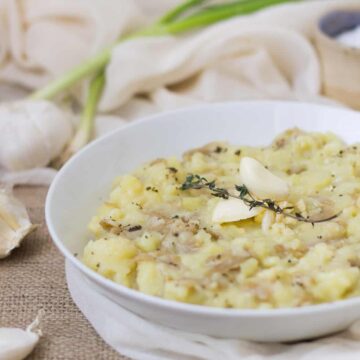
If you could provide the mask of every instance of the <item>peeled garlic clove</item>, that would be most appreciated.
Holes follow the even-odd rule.
[[[17,328],[0,328],[0,360],[21,360],[26,358],[33,350],[38,342],[41,335],[41,331],[37,329],[39,322],[39,315],[32,324],[25,330]]]
[[[264,233],[267,233],[272,225],[275,221],[275,213],[271,211],[267,210],[267,212],[266,210],[262,219],[262,224],[261,222],[262,229]]]
[[[31,223],[28,215],[25,206],[8,191],[4,189],[0,189],[0,259],[9,255],[12,250],[18,246],[24,237],[34,229],[34,227]]]
[[[223,223],[237,221],[246,219],[251,218],[257,215],[262,210],[259,208],[254,208],[250,210],[249,206],[245,204],[242,200],[233,198],[235,199],[220,200],[216,206],[213,213],[212,221],[216,223]]]
[[[273,174],[267,169],[258,161],[252,158],[248,157],[243,157],[240,162],[240,177],[242,182],[248,189],[252,194],[261,199],[269,198],[275,200],[281,200],[287,197],[289,193],[289,189],[287,183],[282,179],[278,177]]]
[[[42,167],[48,165],[54,158],[58,156],[72,136],[72,127],[70,115],[62,110],[53,103],[49,101],[41,100],[37,101],[33,100],[27,101],[19,101],[11,103],[4,103],[0,105],[0,166],[8,170],[15,171],[30,169],[36,167]]]

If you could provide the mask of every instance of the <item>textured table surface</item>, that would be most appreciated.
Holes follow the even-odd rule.
[[[43,187],[23,187],[15,190],[15,194],[24,202],[28,209],[33,223],[39,224],[38,228],[24,240],[22,246],[14,251],[10,257],[0,261],[0,327],[25,327],[32,322],[40,309],[44,309],[45,313],[41,326],[44,336],[28,360],[74,360],[102,360],[125,359],[110,349],[95,332],[88,322],[74,304],[68,292],[64,272],[64,259],[52,243],[46,228],[44,220],[44,202],[47,190]]]

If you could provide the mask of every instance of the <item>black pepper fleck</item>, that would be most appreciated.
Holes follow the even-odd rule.
[[[159,192],[157,188],[149,186],[147,186],[146,189],[148,191],[152,191],[158,193]]]
[[[130,232],[138,231],[142,229],[142,226],[140,225],[136,225],[131,227],[127,230]]]
[[[173,173],[177,173],[178,171],[179,170],[174,167],[169,167],[168,170]]]

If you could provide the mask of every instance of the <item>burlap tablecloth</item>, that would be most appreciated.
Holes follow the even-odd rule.
[[[22,200],[28,208],[33,223],[39,224],[37,230],[27,237],[20,248],[16,249],[9,258],[0,261],[0,327],[24,327],[32,322],[40,309],[44,309],[45,313],[41,326],[44,335],[36,349],[29,358],[33,360],[93,360],[103,360],[124,359],[109,348],[96,333],[74,304],[69,295],[65,279],[64,266],[64,259],[52,242],[47,231],[44,219],[44,202],[47,190],[43,187],[23,187],[15,190],[15,194]]]

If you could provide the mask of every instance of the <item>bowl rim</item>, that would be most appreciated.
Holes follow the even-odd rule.
[[[193,106],[154,114],[129,123],[91,142],[76,154],[63,166],[55,177],[51,184],[46,197],[45,208],[45,218],[51,239],[63,256],[84,275],[99,286],[110,289],[116,293],[131,300],[146,303],[158,308],[165,308],[169,310],[186,312],[190,314],[212,316],[219,316],[227,318],[240,317],[253,318],[264,317],[262,318],[297,316],[302,315],[310,315],[314,313],[325,313],[336,309],[337,310],[360,305],[360,296],[337,301],[318,304],[307,305],[300,307],[263,309],[221,308],[203,305],[191,304],[165,299],[143,293],[139,291],[114,282],[102,276],[91,269],[81,262],[79,258],[69,251],[63,243],[54,228],[51,217],[51,207],[54,194],[57,189],[57,185],[60,180],[69,167],[90,148],[97,147],[111,137],[115,137],[120,133],[134,127],[141,127],[143,123],[150,121],[154,121],[172,114],[189,113],[200,111],[210,108],[216,107],[251,106],[257,105],[280,106],[285,104],[296,107],[309,106],[322,109],[332,109],[356,114],[360,116],[360,113],[351,109],[343,107],[334,107],[327,105],[309,102],[269,100],[252,100],[244,101],[219,102]]]

